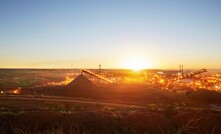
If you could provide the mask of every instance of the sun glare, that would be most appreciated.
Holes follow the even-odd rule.
[[[133,57],[134,58],[131,58],[125,61],[124,66],[124,68],[131,69],[135,71],[139,71],[143,69],[149,68],[149,63],[147,62],[148,61],[141,58],[137,58]]]

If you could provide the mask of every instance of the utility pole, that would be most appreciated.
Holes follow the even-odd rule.
[[[99,74],[101,74],[101,64],[99,64]]]

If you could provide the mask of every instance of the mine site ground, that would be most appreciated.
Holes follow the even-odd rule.
[[[180,134],[193,133],[209,134],[215,133],[219,134],[221,131],[221,109],[220,92],[204,90],[197,90],[188,95],[186,91],[178,91],[176,92],[163,90],[157,87],[144,87],[136,84],[110,85],[104,83],[106,86],[95,86],[99,81],[89,76],[85,75],[81,76],[80,70],[74,70],[73,79],[67,79],[67,74],[73,73],[73,71],[67,70],[0,70],[0,87],[1,91],[0,100],[0,129],[1,133],[76,133],[74,134],[91,133],[107,134],[118,133],[132,134],[141,133],[157,133],[161,134],[166,133]],[[117,73],[123,76],[124,73],[131,73],[127,70],[113,70],[112,73]],[[160,70],[150,70],[152,74]],[[69,88],[65,82],[72,83]],[[92,81],[93,85],[89,82]]]

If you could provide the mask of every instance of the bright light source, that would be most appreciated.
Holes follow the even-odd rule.
[[[136,56],[129,58],[124,62],[124,68],[131,69],[137,71],[144,69],[149,68],[149,64],[148,61],[140,57],[134,57]]]

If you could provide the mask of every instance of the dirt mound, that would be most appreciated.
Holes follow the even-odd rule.
[[[71,82],[65,87],[70,88],[77,88],[75,87],[82,88],[90,88],[94,86],[92,82],[86,77],[82,74],[80,75]]]
[[[63,92],[63,95],[68,96],[77,97],[81,97],[88,98],[86,97],[95,98],[99,98],[100,95],[102,95],[98,93],[99,91],[98,87],[91,82],[88,78],[81,74],[65,87],[62,92]]]
[[[41,89],[38,89],[38,93],[40,94],[51,95],[64,96],[75,97],[92,98],[101,98],[102,96],[101,92],[101,88],[98,87],[91,82],[88,78],[81,74],[82,75],[80,75],[67,85],[62,87],[63,86],[57,86],[45,87]]]

